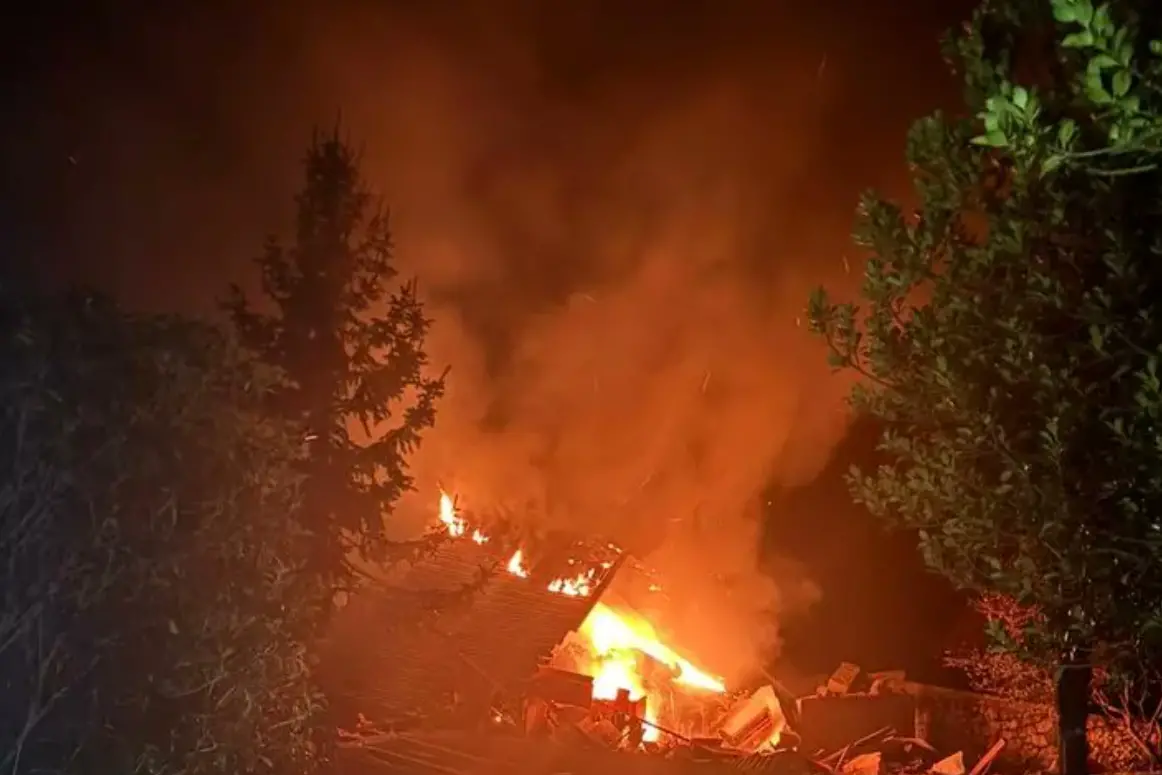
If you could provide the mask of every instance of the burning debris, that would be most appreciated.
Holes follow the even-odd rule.
[[[410,648],[424,658],[412,665],[422,692],[447,694],[456,710],[433,728],[434,715],[404,731],[394,722],[373,723],[361,714],[355,730],[340,734],[345,747],[379,746],[380,756],[389,756],[387,741],[426,735],[455,729],[584,749],[673,758],[724,766],[722,770],[827,775],[880,775],[884,773],[929,773],[933,775],[984,775],[1005,743],[999,740],[967,773],[961,752],[944,758],[924,738],[906,692],[903,672],[866,673],[845,662],[810,695],[796,697],[774,679],[748,690],[733,690],[660,634],[644,615],[608,588],[628,559],[616,546],[605,544],[601,556],[568,556],[558,563],[537,560],[526,546],[474,523],[459,512],[451,495],[440,494],[439,521],[452,542],[444,560],[413,572],[409,588],[422,589],[416,578],[438,580],[448,575],[452,555],[492,557],[500,574],[489,597],[466,613],[469,623],[439,622]],[[529,633],[499,636],[501,612]],[[648,594],[659,594],[661,580],[642,572],[638,586]],[[380,690],[397,702],[409,695],[394,685]],[[402,648],[393,644],[390,657],[399,665]],[[492,770],[463,768],[455,772],[483,772]],[[543,620],[535,636],[528,628]]]
[[[607,542],[604,546],[606,556],[598,560],[585,563],[575,557],[569,557],[566,562],[567,571],[547,581],[546,588],[550,592],[570,597],[591,597],[597,588],[603,576],[612,569],[618,557],[622,554],[620,548]],[[456,507],[455,499],[446,492],[441,492],[439,500],[439,518],[444,530],[450,539],[467,539],[478,545],[483,546],[491,542],[492,538],[483,527],[471,525],[468,520]],[[531,579],[533,575],[529,567],[525,547],[517,546],[508,556],[504,566],[506,573],[518,578]]]
[[[602,601],[595,601],[580,626],[555,649],[552,664],[592,679],[592,700],[602,703],[614,703],[613,715],[636,719],[641,728],[630,738],[638,737],[637,743],[658,741],[664,730],[662,722],[675,723],[680,709],[692,695],[725,695],[726,687],[722,680],[700,668],[665,643],[646,619],[627,605],[614,606]],[[555,576],[544,585],[548,592],[569,597],[592,598],[605,574],[613,568],[616,559],[567,557],[565,568],[577,569],[576,574]],[[439,518],[450,539],[480,536],[479,545],[491,540],[482,529],[475,527],[457,510],[454,499],[446,493],[440,493]],[[534,581],[523,546],[517,547],[504,564],[505,571],[513,577]],[[617,559],[623,556],[619,547],[607,542],[603,547]],[[655,579],[649,579],[650,592],[661,590]]]
[[[570,634],[555,651],[551,661],[554,666],[592,678],[592,695],[594,700],[619,703],[625,706],[622,711],[635,713],[645,725],[642,735],[643,742],[657,742],[665,730],[679,728],[683,707],[727,692],[724,683],[678,654],[661,640],[648,621],[626,607],[617,608],[602,602],[597,602],[578,630]]]
[[[543,666],[527,681],[518,716],[496,707],[491,715],[492,734],[529,745],[551,743],[573,762],[603,750],[667,759],[705,773],[748,772],[793,775],[985,775],[1006,743],[998,739],[970,770],[961,751],[944,757],[924,739],[886,725],[831,750],[805,750],[802,737],[791,725],[799,711],[786,705],[812,699],[848,697],[849,682],[828,682],[806,698],[789,699],[783,687],[767,683],[750,692],[730,692],[703,673],[693,673],[687,685],[674,696],[667,696],[643,679],[641,665],[631,668],[620,658],[610,663],[620,666],[594,675],[556,666]],[[423,737],[407,733],[385,735],[362,719],[363,729],[345,735],[346,746],[387,745],[386,740],[403,740],[402,746],[422,744]],[[671,652],[662,652],[659,658],[639,651],[638,657],[647,657],[669,671],[671,685],[678,686],[675,673],[682,665]],[[580,647],[575,638],[565,643],[554,658]],[[654,643],[653,636],[635,632],[633,643]],[[603,614],[595,618],[616,633],[622,632],[623,624],[610,625]],[[686,713],[677,712],[665,702],[684,699]],[[458,769],[460,773],[494,772],[485,767]],[[616,771],[632,771],[627,760],[616,765]],[[638,685],[637,691],[622,687],[623,682]],[[618,650],[637,650],[632,646],[618,646]],[[847,666],[842,674],[855,677]],[[631,640],[624,634],[618,644]],[[838,687],[842,693],[827,693]]]

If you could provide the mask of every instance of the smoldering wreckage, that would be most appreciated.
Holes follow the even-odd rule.
[[[770,675],[759,687],[733,690],[662,641],[639,602],[663,590],[649,569],[611,544],[574,544],[572,554],[556,563],[566,574],[547,578],[527,568],[524,550],[469,524],[445,494],[439,512],[449,540],[401,570],[401,576],[374,593],[353,599],[341,610],[334,643],[361,642],[361,647],[339,656],[345,693],[360,710],[340,736],[346,772],[460,775],[622,773],[732,772],[870,775],[901,772],[940,775],[984,775],[1005,744],[999,739],[968,768],[962,751],[945,755],[925,740],[907,701],[910,686],[901,672],[870,674],[845,663],[822,685],[800,697]],[[385,623],[371,639],[365,631],[368,620]],[[481,567],[498,570],[481,584]],[[471,590],[470,603],[457,598],[463,590]]]

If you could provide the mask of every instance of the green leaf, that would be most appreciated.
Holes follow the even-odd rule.
[[[1064,37],[1061,43],[1062,47],[1078,49],[1092,47],[1094,43],[1094,36],[1087,30],[1070,34]]]
[[[1105,88],[1100,73],[1094,73],[1092,72],[1087,74],[1085,85],[1086,95],[1091,101],[1097,105],[1107,105],[1114,100]]]
[[[1133,44],[1128,41],[1118,43],[1115,49],[1116,58],[1119,65],[1128,69],[1131,67],[1134,49]]]
[[[1106,37],[1112,34],[1114,27],[1110,13],[1110,7],[1108,2],[1097,7],[1089,24],[1096,34]]]
[[[1076,21],[1083,26],[1088,27],[1094,19],[1094,7],[1089,0],[1074,0],[1073,4],[1076,16]]]
[[[1131,73],[1127,70],[1120,70],[1113,75],[1112,84],[1113,96],[1116,98],[1122,98],[1126,96],[1129,91],[1131,84]]]
[[[1078,21],[1078,14],[1071,0],[1053,0],[1053,5],[1052,9],[1055,20],[1061,23],[1070,23]]]
[[[998,129],[976,137],[972,138],[971,143],[975,145],[999,148],[1008,146],[1008,139],[1005,133]]]
[[[1088,68],[1092,70],[1104,70],[1120,66],[1119,63],[1110,55],[1104,53],[1100,53],[1089,59]]]
[[[1091,344],[1096,351],[1103,352],[1104,350],[1104,336],[1100,326],[1091,323],[1089,330]]]

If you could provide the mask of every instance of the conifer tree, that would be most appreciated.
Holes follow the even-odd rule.
[[[307,451],[304,494],[306,520],[314,534],[315,571],[339,583],[352,578],[351,551],[374,560],[387,560],[393,545],[386,539],[385,522],[400,496],[412,486],[406,459],[418,446],[424,430],[434,425],[436,404],[443,391],[443,375],[432,375],[423,345],[429,327],[414,281],[401,281],[394,260],[387,211],[377,204],[362,180],[358,155],[336,132],[314,138],[304,161],[305,180],[298,197],[294,236],[288,245],[272,237],[259,259],[264,310],[254,308],[236,285],[226,305],[243,343],[284,374],[286,381],[274,409],[302,425]]]
[[[873,512],[917,532],[928,564],[965,587],[1006,596],[1034,612],[1020,641],[1027,653],[1056,669],[1062,770],[1075,775],[1087,770],[1087,719],[1094,660],[1117,672],[1162,656],[1162,324],[1162,176],[1157,167],[1162,47],[1144,31],[1149,3],[1126,0],[1094,6],[1090,0],[986,0],[948,49],[967,84],[968,119],[936,115],[918,122],[909,134],[907,153],[920,206],[914,213],[869,194],[863,201],[856,241],[871,254],[858,304],[833,304],[821,290],[810,302],[810,325],[828,342],[835,365],[861,373],[853,406],[883,423],[883,467],[851,474],[853,493]],[[1003,645],[1018,645],[999,630]]]

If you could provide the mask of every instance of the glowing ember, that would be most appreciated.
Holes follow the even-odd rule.
[[[475,529],[472,535],[472,539],[476,544],[482,545],[488,542],[489,538],[483,533],[479,529]]]
[[[512,556],[508,562],[506,567],[508,572],[513,575],[522,578],[528,578],[529,573],[524,564],[523,550],[517,550]]]
[[[596,572],[593,568],[586,572],[571,578],[561,578],[553,580],[548,586],[549,591],[572,597],[587,597],[592,593]]]
[[[467,523],[456,512],[454,502],[451,496],[445,493],[441,492],[439,503],[439,516],[441,521],[445,526],[449,535],[455,539],[464,535],[467,529]]]

